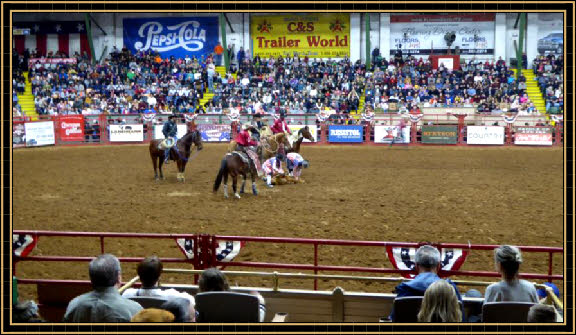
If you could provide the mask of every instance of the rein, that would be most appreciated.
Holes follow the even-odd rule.
[[[192,156],[187,158],[182,156],[178,147],[178,143],[176,143],[175,148],[176,146],[176,150],[175,150],[177,154],[181,160],[187,162],[193,160],[199,153],[198,149]],[[192,142],[190,145],[191,148],[192,144],[193,142],[194,144],[195,136],[198,136],[198,133],[194,133],[194,134],[190,136],[193,136]],[[180,141],[179,139],[178,142]]]

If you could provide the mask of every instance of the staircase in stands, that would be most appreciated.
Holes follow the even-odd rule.
[[[30,117],[30,120],[35,121],[38,119],[38,114],[36,111],[35,106],[34,97],[32,93],[31,84],[28,79],[28,72],[24,72],[23,75],[25,78],[25,90],[23,94],[18,95],[19,103],[22,109],[22,116],[26,116]]]
[[[529,69],[522,69],[522,73],[526,78],[527,89],[526,94],[527,92],[529,98],[534,104],[538,112],[545,114],[546,112],[545,102],[544,98],[534,74],[533,70]],[[515,76],[517,72],[517,69],[513,69]]]
[[[209,93],[208,89],[206,87],[206,90],[204,94],[202,100],[201,98],[200,103],[203,107],[204,106],[212,100],[214,95],[213,93]],[[216,68],[216,72],[217,72],[221,75],[219,76],[225,78],[227,73],[225,67],[223,66],[217,66]],[[235,81],[237,76],[236,73],[231,73]]]
[[[364,112],[365,100],[365,89],[360,96],[358,108],[355,114],[357,115],[362,113]]]

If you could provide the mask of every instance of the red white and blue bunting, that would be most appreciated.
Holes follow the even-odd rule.
[[[153,122],[155,119],[156,115],[154,114],[142,114],[143,123],[144,122]]]
[[[516,115],[511,116],[504,114],[502,114],[503,120],[508,124],[514,123],[516,120],[519,114],[519,113],[514,114]]]
[[[38,236],[26,234],[13,234],[13,255],[20,257],[25,257],[34,249],[36,245],[38,240]]]
[[[409,114],[411,124],[412,123],[417,123],[423,118],[424,114]]]
[[[418,248],[411,248],[386,246],[387,256],[395,269],[404,270],[413,270],[415,267],[415,255]],[[468,252],[467,250],[448,248],[440,248],[441,256],[441,270],[446,271],[451,270],[458,271],[466,259]],[[416,276],[412,274],[401,273],[403,277],[412,279]]]
[[[218,247],[216,249],[216,260],[223,262],[228,262],[233,260],[239,253],[241,249],[245,246],[245,242],[237,241],[225,241],[217,240]],[[194,259],[194,247],[195,249],[194,241],[191,239],[178,238],[180,239],[176,239],[177,244],[180,249],[188,259]]]
[[[199,115],[197,114],[184,114],[184,115],[186,122],[190,122],[194,120]]]

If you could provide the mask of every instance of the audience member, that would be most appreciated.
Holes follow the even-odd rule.
[[[552,306],[541,304],[534,304],[530,309],[528,313],[527,322],[534,323],[546,323],[557,322],[557,315],[554,307]]]
[[[14,323],[32,323],[45,322],[41,317],[38,312],[38,305],[34,301],[28,300],[30,301],[20,302],[12,307],[12,319]]]
[[[175,318],[171,312],[161,309],[152,308],[148,308],[140,311],[132,317],[131,322],[148,323],[169,322],[173,322]]]
[[[418,322],[460,322],[462,319],[462,314],[455,288],[446,281],[440,279],[431,284],[425,292],[420,311],[418,314]]]

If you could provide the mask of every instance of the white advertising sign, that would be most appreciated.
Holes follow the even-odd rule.
[[[163,126],[164,125],[155,125],[154,128],[154,139],[163,139],[165,138],[162,132]],[[178,124],[177,127],[177,138],[179,139],[183,137],[187,132],[187,126],[184,124]]]
[[[503,145],[505,136],[504,133],[504,127],[496,126],[467,126],[467,144],[472,144],[495,145]]]
[[[446,33],[454,33],[455,39],[450,47],[453,52],[456,46],[460,48],[460,54],[490,55],[494,53],[495,17],[494,13],[435,15],[403,15],[397,14],[391,16],[390,43],[391,55],[396,54],[398,50],[402,50],[403,54],[418,55],[427,55],[433,53],[438,55],[447,54],[448,48],[445,38]]]
[[[131,125],[110,125],[110,142],[144,142],[144,132],[142,124],[133,124]]]
[[[28,147],[32,146],[55,145],[55,135],[53,121],[45,121],[43,122],[31,122],[25,123],[26,145]]]
[[[315,125],[308,125],[309,130],[314,139],[314,143],[318,141],[317,136],[317,126]],[[289,127],[292,132],[293,133],[297,133],[300,129],[305,127],[305,125],[289,125]],[[303,139],[303,143],[309,143],[312,142],[307,139]]]
[[[405,127],[401,133],[399,126],[386,126],[378,125],[374,127],[374,143],[390,143],[394,140],[394,143],[410,143],[410,127]]]

